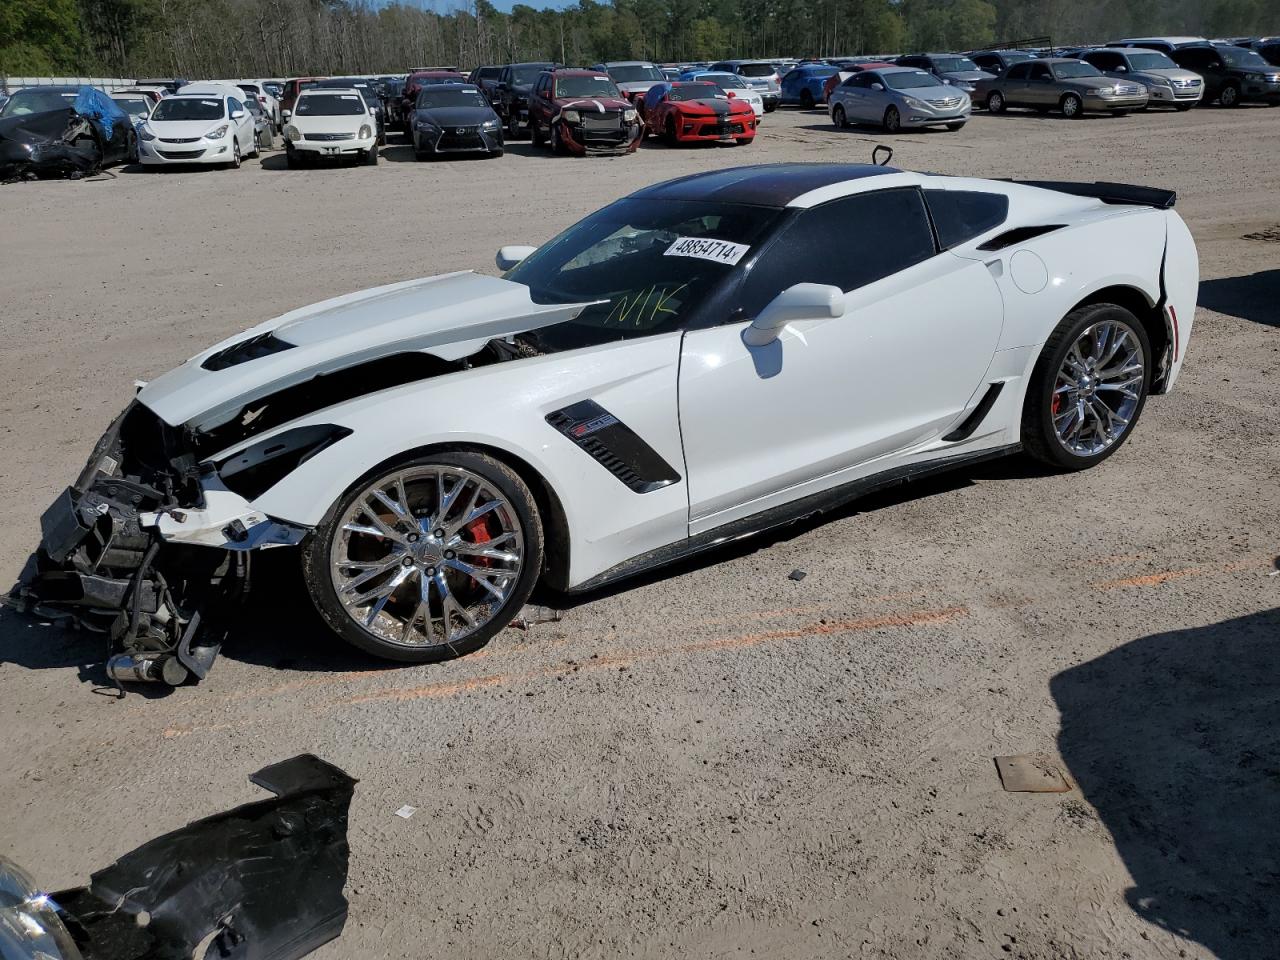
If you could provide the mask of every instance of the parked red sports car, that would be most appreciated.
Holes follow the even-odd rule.
[[[649,132],[662,136],[669,143],[712,141],[734,141],[743,146],[753,142],[757,127],[757,118],[751,105],[744,100],[729,97],[715,84],[703,80],[660,84],[652,88],[645,96],[645,117]]]
[[[869,62],[850,65],[842,68],[836,73],[829,77],[824,85],[823,102],[829,102],[831,95],[835,88],[851,75],[868,70],[878,69],[895,66],[895,64],[884,62]]]
[[[624,98],[611,78],[598,71],[562,69],[543,73],[535,83],[529,101],[529,126],[534,146],[549,142],[554,152],[581,155],[592,153],[629,153],[634,151],[641,140],[644,127],[633,104]]]

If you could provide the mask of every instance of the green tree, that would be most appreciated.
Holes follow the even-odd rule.
[[[3,0],[0,4],[0,74],[41,75],[75,70],[84,65],[85,52],[76,0]]]

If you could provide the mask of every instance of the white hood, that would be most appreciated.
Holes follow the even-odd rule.
[[[589,303],[535,305],[526,286],[498,278],[462,272],[378,287],[295,310],[209,348],[142,388],[137,399],[172,426],[189,423],[204,430],[220,424],[250,401],[320,375],[392,354],[419,351],[447,360],[458,360],[480,350],[488,341],[574,319]],[[212,371],[201,366],[210,356],[243,341],[269,332],[290,347]]]
[[[289,122],[304,135],[322,133],[326,134],[345,133],[356,134],[361,126],[368,125],[372,129],[375,119],[367,113],[351,115],[329,116],[300,116],[295,113]]]
[[[226,118],[216,120],[148,121],[149,129],[160,139],[178,139],[201,138],[207,133],[230,123]]]

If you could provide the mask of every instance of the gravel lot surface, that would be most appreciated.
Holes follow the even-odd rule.
[[[960,134],[837,132],[820,112],[775,112],[752,148],[644,149],[629,158],[567,160],[515,143],[503,160],[415,164],[407,146],[389,146],[379,167],[287,171],[280,153],[232,172],[145,173],[0,187],[0,385],[0,572],[9,584],[38,539],[38,514],[71,479],[132,388],[220,338],[302,304],[385,282],[490,264],[500,243],[540,242],[593,209],[647,183],[712,167],[786,160],[867,160],[875,143],[890,143],[900,167],[956,174],[1139,182],[1175,188],[1202,256],[1201,310],[1178,389],[1151,402],[1129,445],[1097,471],[1061,477],[1013,459],[875,497],[839,514],[574,602],[560,623],[507,631],[477,656],[432,667],[387,667],[347,649],[324,633],[286,553],[263,565],[243,626],[204,684],[120,701],[95,691],[103,645],[0,613],[0,849],[54,888],[71,885],[152,836],[262,794],[245,779],[264,764],[310,750],[359,777],[351,824],[350,920],[345,934],[316,957],[896,957],[1274,957],[1280,930],[1280,578],[1269,577],[1280,549],[1280,170],[1275,161],[1280,109],[1247,108],[1070,121],[1029,115],[977,116]],[[1003,793],[992,757],[1042,752],[1067,771],[1073,790],[1060,794]]]

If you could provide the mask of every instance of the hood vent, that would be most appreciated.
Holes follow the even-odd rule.
[[[205,370],[216,371],[226,369],[256,359],[292,349],[294,345],[279,339],[272,333],[268,332],[236,343],[207,357],[200,366]]]

